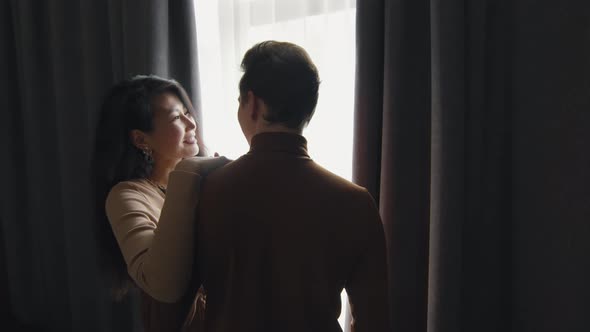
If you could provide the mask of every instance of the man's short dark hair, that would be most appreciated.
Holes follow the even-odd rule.
[[[318,91],[320,82],[317,69],[311,60],[307,52],[300,46],[288,42],[266,41],[255,45],[246,52],[242,61],[241,66],[244,72],[239,85],[241,98],[246,98],[248,90],[264,101],[268,109],[264,119],[272,123],[281,123],[290,128],[302,128],[308,123],[314,112],[318,98]]]

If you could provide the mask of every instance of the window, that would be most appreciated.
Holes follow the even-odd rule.
[[[248,146],[237,121],[238,95],[238,83],[241,76],[240,62],[244,53],[257,42],[271,39],[292,42],[305,48],[318,68],[321,81],[318,104],[314,116],[304,134],[308,140],[309,154],[315,161],[329,170],[349,180],[352,175],[352,160],[355,48],[355,27],[356,1],[352,0],[209,0],[195,2],[201,83],[204,138],[211,151],[220,153],[234,159],[248,151]],[[343,292],[343,305],[348,302]],[[342,325],[344,314],[340,319]]]

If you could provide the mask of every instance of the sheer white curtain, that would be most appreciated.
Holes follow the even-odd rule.
[[[204,132],[204,137],[211,150],[235,159],[249,150],[237,121],[238,95],[238,83],[241,76],[240,62],[244,53],[257,42],[271,39],[296,43],[306,49],[319,70],[321,82],[318,103],[315,114],[304,134],[308,140],[309,153],[314,160],[331,171],[350,180],[352,173],[353,106],[355,55],[355,22],[356,0],[196,0],[195,4],[201,80]],[[343,292],[343,309],[348,302]],[[345,319],[341,314],[341,325]]]

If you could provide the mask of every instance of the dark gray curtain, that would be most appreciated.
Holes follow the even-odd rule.
[[[367,0],[357,2],[357,72],[355,115],[354,178],[377,198],[385,225],[388,244],[392,324],[394,331],[458,332],[463,331],[590,331],[590,171],[590,3],[584,0],[547,1],[493,0]]]
[[[155,74],[176,79],[186,88],[196,107],[200,110],[195,23],[193,4],[190,0],[77,1],[72,0],[50,1],[15,0],[0,2],[0,60],[3,70],[0,89],[2,117],[0,132],[2,159],[0,171],[3,181],[0,238],[1,243],[2,301],[8,308],[6,324],[22,323],[25,330],[53,331],[127,331],[138,330],[136,303],[132,299],[118,304],[110,303],[107,292],[98,275],[95,244],[92,232],[93,205],[91,201],[88,172],[100,99],[112,83],[136,74]]]

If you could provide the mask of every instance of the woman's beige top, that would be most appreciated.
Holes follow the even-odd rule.
[[[128,271],[131,277],[141,289],[154,298],[166,302],[173,302],[182,296],[188,286],[193,266],[195,223],[195,214],[198,201],[201,178],[200,174],[177,170],[170,173],[166,196],[157,188],[145,179],[120,182],[111,189],[106,201],[106,213],[127,265]]]

